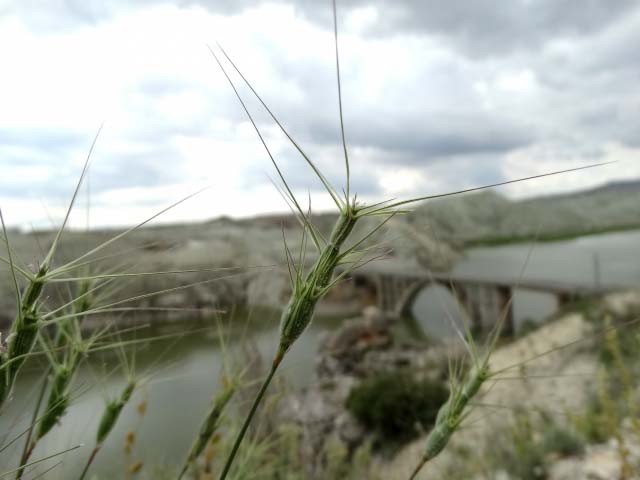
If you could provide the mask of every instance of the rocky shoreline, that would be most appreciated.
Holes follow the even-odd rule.
[[[579,312],[569,313],[512,342],[507,343],[496,350],[491,359],[491,368],[496,371],[526,362],[499,381],[491,381],[479,399],[479,405],[503,405],[506,410],[478,407],[470,419],[475,428],[463,429],[454,437],[454,441],[420,478],[424,480],[442,478],[442,472],[450,472],[450,478],[472,478],[476,480],[517,480],[508,471],[497,469],[486,475],[460,476],[460,452],[472,450],[478,453],[492,442],[510,442],[504,435],[512,429],[513,409],[523,412],[546,412],[542,418],[551,418],[560,429],[567,425],[566,412],[583,412],[595,390],[599,362],[594,353],[594,346],[598,341],[597,331],[602,328],[602,315],[615,315],[622,319],[640,311],[640,292],[609,295],[597,304],[598,319],[595,324],[589,313]],[[429,376],[433,379],[447,379],[449,365],[467,357],[461,345],[416,345],[399,339],[395,322],[382,316],[375,308],[369,308],[360,317],[348,320],[341,328],[327,334],[318,353],[314,381],[309,388],[288,394],[279,404],[280,421],[294,425],[301,432],[300,451],[308,468],[305,478],[322,478],[328,442],[339,443],[347,455],[352,455],[370,440],[372,434],[353,415],[346,406],[350,393],[367,379],[384,372],[412,371],[418,376]],[[546,480],[590,480],[633,479],[637,476],[622,476],[625,465],[630,462],[640,466],[640,439],[637,434],[637,424],[626,418],[619,436],[598,444],[587,444],[579,454],[573,456],[550,454],[544,459]],[[424,438],[418,438],[389,457],[389,453],[374,453],[375,470],[382,479],[406,479],[424,447]],[[628,459],[620,458],[621,442],[628,453]],[[473,463],[472,456],[465,461]]]

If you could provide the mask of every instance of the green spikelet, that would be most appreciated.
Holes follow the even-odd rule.
[[[136,386],[135,382],[129,381],[119,398],[108,402],[101,418],[97,432],[96,441],[97,445],[102,445],[114,427],[124,407],[128,402]]]
[[[44,416],[39,424],[37,433],[36,440],[40,439],[48,433],[65,413],[69,403],[68,388],[72,378],[73,373],[72,369],[64,365],[55,367],[51,381],[52,387],[47,403]]]
[[[281,317],[281,330],[278,357],[283,357],[291,346],[299,337],[311,322],[316,304],[321,297],[325,289],[329,285],[334,271],[340,260],[340,252],[343,245],[353,230],[358,219],[354,206],[347,206],[341,212],[332,232],[328,243],[323,249],[316,262],[309,272],[304,282],[296,286],[290,300]]]
[[[201,454],[214,433],[219,427],[223,412],[226,406],[234,394],[236,389],[236,385],[226,381],[223,389],[214,397],[208,414],[202,424],[199,434],[191,448],[178,479],[182,478],[190,466]]]
[[[439,410],[434,427],[430,432],[427,438],[425,451],[418,465],[409,479],[414,479],[425,464],[433,459],[441,453],[447,445],[455,431],[458,429],[464,417],[465,409],[469,403],[478,393],[482,385],[489,377],[488,365],[484,364],[471,373],[465,383],[457,388],[453,389],[447,401]]]
[[[43,279],[47,272],[47,267],[41,267],[36,276],[29,284],[21,300],[20,311],[13,323],[7,342],[6,350],[0,357],[0,370],[1,374],[0,389],[0,406],[6,401],[12,389],[20,369],[34,346],[40,326],[40,316],[38,310],[38,301],[44,288],[45,283]]]

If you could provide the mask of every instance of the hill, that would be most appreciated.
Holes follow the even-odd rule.
[[[463,244],[492,243],[501,243],[534,237],[538,231],[540,240],[550,240],[615,230],[622,230],[640,227],[640,181],[610,183],[597,188],[568,194],[539,197],[513,201],[492,191],[429,202],[420,206],[409,220],[417,224],[430,224],[443,239]]]

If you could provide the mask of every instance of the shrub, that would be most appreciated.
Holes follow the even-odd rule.
[[[443,383],[429,380],[417,380],[407,372],[399,373],[382,373],[366,380],[352,390],[347,400],[347,407],[356,418],[366,427],[375,431],[387,441],[403,442],[415,437],[421,430],[427,430],[433,425],[439,408],[448,398],[448,390]]]
[[[545,452],[550,453],[554,453],[564,457],[579,455],[584,452],[584,443],[582,439],[573,432],[567,429],[556,426],[550,426],[544,433],[542,441],[542,447]]]
[[[537,330],[542,326],[542,322],[537,321],[531,318],[527,318],[523,320],[523,321],[517,331],[517,337],[523,337]]]

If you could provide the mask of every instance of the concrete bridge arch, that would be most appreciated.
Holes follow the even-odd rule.
[[[420,292],[430,285],[438,285],[447,289],[461,308],[469,317],[472,328],[485,331],[491,329],[500,318],[505,317],[504,334],[514,333],[513,293],[517,289],[550,294],[554,296],[558,307],[579,298],[606,293],[621,288],[614,285],[607,286],[533,279],[513,278],[493,278],[489,275],[478,275],[474,276],[452,273],[432,273],[414,265],[403,265],[397,258],[370,264],[350,274],[356,287],[365,293],[365,305],[377,305],[382,312],[391,317],[400,317],[411,313],[411,309]]]
[[[370,275],[354,273],[355,286],[368,291],[367,304],[375,304],[385,315],[395,318],[404,318],[412,315],[412,308],[417,298],[422,291],[431,286],[440,286],[445,288],[471,322],[471,328],[481,330],[489,330],[502,315],[506,315],[505,322],[505,334],[511,333],[513,329],[513,309],[510,301],[511,295],[511,290],[507,288],[486,287],[473,285],[457,285],[453,282],[427,275],[419,276],[403,276],[378,273],[372,279]]]

